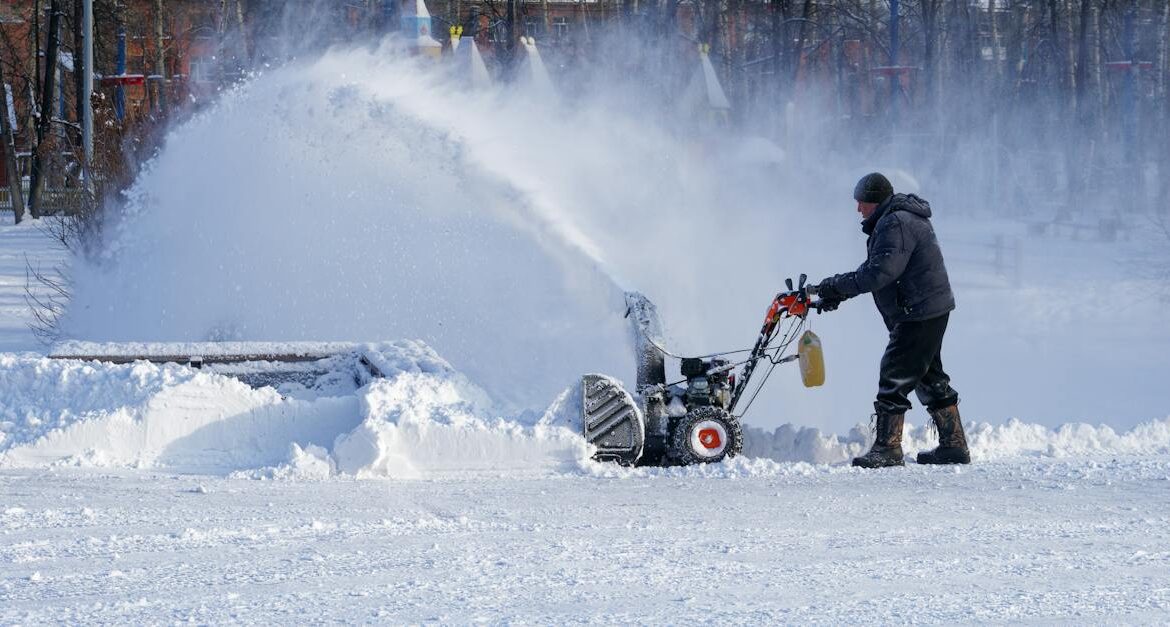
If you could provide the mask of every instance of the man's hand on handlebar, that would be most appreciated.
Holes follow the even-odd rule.
[[[826,279],[810,290],[820,298],[815,305],[818,310],[823,312],[836,310],[845,299],[841,293],[833,285],[831,279]]]

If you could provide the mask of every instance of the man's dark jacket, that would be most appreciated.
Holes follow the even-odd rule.
[[[914,195],[895,194],[879,205],[871,216],[863,222],[862,227],[867,236],[868,259],[855,271],[834,276],[827,281],[846,299],[871,291],[876,304],[887,325],[910,321],[928,320],[950,312],[956,307],[940,247],[930,220],[932,213],[928,202]]]

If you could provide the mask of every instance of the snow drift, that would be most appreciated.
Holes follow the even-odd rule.
[[[464,471],[498,472],[547,471],[573,467],[590,456],[584,441],[566,428],[499,419],[488,396],[421,342],[366,345],[361,352],[385,375],[346,395],[293,397],[269,387],[252,388],[232,377],[174,365],[155,365],[143,362],[126,365],[48,359],[31,355],[0,355],[0,388],[10,391],[0,401],[0,467],[40,467],[60,464],[111,467],[157,467],[214,474],[261,469],[260,476],[326,476],[336,471],[356,476],[417,477]]]
[[[1170,417],[1144,423],[1120,434],[1110,426],[1079,423],[1066,424],[1054,429],[1013,419],[1002,425],[983,423],[966,424],[966,429],[973,460],[984,461],[1006,458],[1040,456],[1057,458],[1078,455],[1137,455],[1170,453]],[[872,431],[861,424],[844,436],[822,433],[819,429],[788,424],[770,431],[749,427],[745,433],[745,456],[785,461],[816,463],[842,463],[864,453],[873,442]],[[903,449],[909,455],[937,446],[937,437],[930,425],[915,427],[907,422],[904,432]]]
[[[125,365],[52,359],[31,355],[0,354],[0,388],[8,391],[0,401],[0,467],[44,467],[56,465],[157,468],[218,474],[241,472],[246,476],[284,478],[323,478],[338,474],[360,477],[426,478],[460,473],[541,474],[596,469],[580,431],[580,384],[569,387],[539,416],[505,418],[489,395],[420,341],[361,345],[358,351],[386,376],[343,391],[331,377],[321,390],[252,388],[231,376],[174,365],[155,365],[143,362]],[[1169,417],[1120,434],[1109,427],[1072,424],[1056,429],[1014,421],[998,426],[977,424],[968,428],[973,457],[985,461],[1003,457],[1170,453]],[[828,464],[844,462],[868,448],[870,431],[860,426],[843,438],[814,429],[785,425],[770,432],[755,428],[747,429],[744,457],[789,462]],[[909,454],[934,444],[926,427],[907,428],[905,447]],[[777,472],[748,462],[745,473]],[[743,459],[728,462],[743,467]],[[719,474],[717,469],[695,471]]]

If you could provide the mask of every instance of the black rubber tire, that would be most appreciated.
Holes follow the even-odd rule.
[[[738,456],[743,451],[743,430],[738,420],[723,409],[711,406],[694,408],[676,424],[669,437],[668,446],[668,456],[675,465],[687,465],[719,462],[728,457]],[[716,453],[701,454],[694,449],[692,436],[696,430],[705,424],[709,426],[712,422],[718,424],[726,435],[726,442],[720,442],[722,448]]]

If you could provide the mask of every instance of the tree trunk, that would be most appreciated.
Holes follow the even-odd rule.
[[[31,45],[28,57],[30,66],[28,76],[32,77],[31,82],[26,80],[26,87],[28,91],[28,99],[26,129],[35,129],[39,118],[38,114],[39,98],[38,90],[42,88],[42,78],[40,66],[41,58],[41,19],[40,0],[34,0],[31,18],[31,24],[32,36],[28,39]],[[36,151],[36,139],[35,132],[29,134],[31,151]]]
[[[774,1],[769,4],[770,30],[770,63],[772,74],[772,82],[774,85],[780,75],[782,55],[781,12],[778,6],[778,2]]]
[[[1091,117],[1092,113],[1088,97],[1088,82],[1090,59],[1088,38],[1091,24],[1090,14],[1093,0],[1081,0],[1079,27],[1076,38],[1076,51],[1075,72],[1073,81],[1075,85],[1072,98],[1073,116],[1078,131],[1070,134],[1065,153],[1066,163],[1069,174],[1068,192],[1071,200],[1084,195],[1086,183],[1091,177],[1092,163],[1087,162],[1084,156],[1092,152],[1089,148],[1093,139],[1085,131],[1092,128]],[[1070,5],[1068,14],[1071,29],[1072,13]]]
[[[1049,32],[1051,55],[1051,62],[1053,66],[1052,76],[1055,89],[1059,90],[1061,86],[1060,82],[1063,75],[1060,65],[1062,58],[1060,54],[1060,32],[1058,6],[1058,0],[1048,0],[1049,24]]]
[[[1012,15],[1010,35],[1006,45],[1007,49],[1006,83],[1011,89],[1011,101],[1015,102],[1020,98],[1022,81],[1027,61],[1027,52],[1025,40],[1026,26],[1028,15],[1027,9],[1020,4],[1015,4],[1012,8]]]
[[[922,0],[921,5],[924,47],[923,52],[923,73],[924,79],[925,105],[928,110],[932,110],[938,101],[939,67],[937,53],[937,48],[939,28],[938,26],[939,0]],[[897,65],[898,61],[894,60],[891,65]],[[898,80],[895,75],[894,80]]]
[[[168,108],[167,104],[166,85],[167,81],[166,62],[164,0],[154,0],[155,53],[155,73],[157,77],[155,81],[156,97],[156,102],[160,113],[165,117]]]
[[[30,185],[30,216],[35,219],[43,214],[41,204],[46,175],[47,161],[52,149],[52,117],[54,96],[56,88],[56,66],[58,61],[59,47],[58,37],[61,11],[60,0],[51,0],[46,45],[44,79],[41,97],[40,113],[36,129],[37,145],[34,152]]]
[[[1163,115],[1170,116],[1170,82],[1168,78],[1170,74],[1170,2],[1166,2],[1163,7],[1159,28],[1160,32],[1158,51],[1158,76],[1157,81],[1158,93],[1164,108]]]
[[[241,57],[241,61],[248,61],[250,67],[251,53],[251,47],[245,25],[245,4],[246,0],[236,0],[236,24],[238,40],[238,45]],[[458,20],[459,11],[457,2],[456,20]]]
[[[548,0],[542,0],[542,9],[544,29],[543,36],[545,40],[552,40],[552,28],[549,4]]]
[[[587,44],[591,42],[590,32],[588,18],[586,11],[586,2],[578,2],[578,11],[579,19],[583,35],[583,43]]]
[[[73,23],[72,27],[74,67],[73,75],[75,92],[75,111],[76,119],[80,122],[82,118],[85,101],[85,77],[84,56],[83,52],[85,44],[83,28],[84,24],[84,2],[80,0],[74,0]],[[81,146],[82,141],[76,143]]]
[[[518,10],[517,5],[520,0],[506,0],[504,21],[505,19],[505,26],[506,40],[503,44],[502,48],[503,66],[510,72],[515,62],[517,39],[518,37],[516,21],[518,18]]]
[[[1157,114],[1161,118],[1162,138],[1170,131],[1170,75],[1170,28],[1170,2],[1166,2],[1163,7],[1159,27],[1158,61],[1157,66],[1157,88],[1162,108]],[[1170,147],[1163,142],[1161,150],[1162,154],[1160,173],[1161,187],[1160,196],[1163,200],[1169,197],[1170,191]],[[1161,202],[1157,205],[1161,214],[1165,217],[1170,211],[1165,202]]]
[[[17,165],[16,148],[11,120],[14,116],[14,112],[10,110],[8,103],[7,81],[4,72],[3,63],[0,63],[0,140],[2,144],[4,167],[8,182],[9,193],[16,223],[20,224],[23,219],[25,209],[21,177]]]
[[[1073,65],[1073,47],[1070,41],[1071,33],[1071,16],[1064,10],[1067,6],[1064,0],[1049,0],[1049,11],[1051,46],[1054,75],[1054,84],[1058,93],[1062,96],[1055,104],[1058,109],[1066,104],[1071,105],[1069,109],[1075,109],[1075,69]],[[1061,13],[1065,13],[1063,23]]]
[[[801,19],[799,23],[797,41],[789,57],[791,77],[790,83],[795,91],[795,86],[798,80],[802,63],[804,49],[809,21],[812,9],[812,0],[804,0],[801,12]]]
[[[659,27],[659,36],[665,40],[673,39],[677,29],[677,20],[679,0],[665,0],[664,8],[660,16]]]
[[[712,60],[722,76],[726,77],[730,60],[728,45],[729,37],[726,5],[729,0],[717,0],[715,4],[716,10],[714,16],[714,26],[711,37]],[[721,80],[726,92],[730,87],[725,78]]]
[[[1099,113],[1104,112],[1108,96],[1108,92],[1102,79],[1102,58],[1101,54],[1104,48],[1103,34],[1101,27],[1101,6],[1094,1],[1091,8],[1092,12],[1091,18],[1089,39],[1090,49],[1090,61],[1089,65],[1090,77],[1090,83],[1094,86],[1096,94],[1095,110]],[[1103,132],[1104,124],[1104,115],[1099,115],[1097,119],[1099,128]]]
[[[32,47],[30,56],[33,67],[33,76],[34,83],[39,89],[42,84],[42,78],[40,61],[41,49],[41,0],[33,0],[32,21],[31,27],[32,33]],[[35,109],[35,106],[29,109]]]
[[[1068,98],[1067,104],[1070,115],[1075,111],[1077,104],[1076,95],[1077,89],[1073,15],[1073,0],[1064,0],[1063,6],[1064,12],[1064,32],[1062,42],[1062,49],[1064,56],[1065,80]]]
[[[1085,122],[1088,112],[1089,47],[1089,26],[1092,22],[1093,0],[1081,0],[1081,19],[1080,28],[1076,34],[1076,117],[1081,123]]]
[[[991,65],[992,69],[991,76],[994,87],[998,91],[1002,77],[1002,69],[1000,55],[1000,38],[998,22],[998,11],[997,0],[988,0],[989,12],[989,20],[992,54],[992,61]]]

